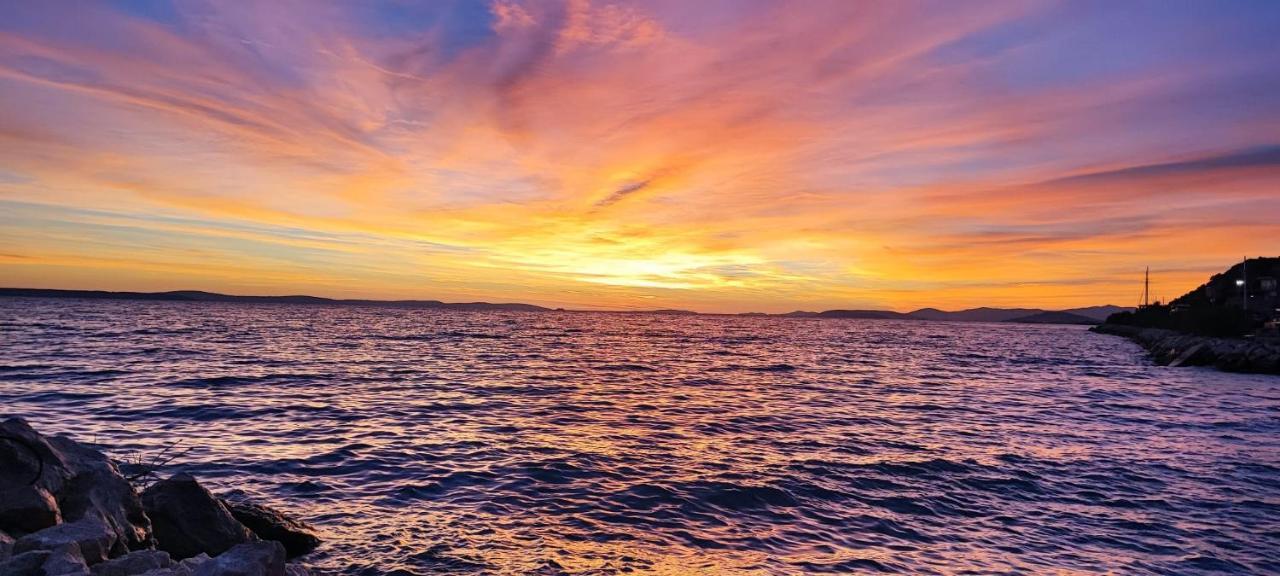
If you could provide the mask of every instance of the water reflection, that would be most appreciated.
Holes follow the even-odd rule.
[[[327,544],[313,561],[338,573],[689,574],[1094,572],[1266,572],[1280,569],[1267,552],[1279,549],[1280,379],[1150,367],[1125,341],[1064,327],[643,315],[475,313],[315,307],[21,300],[0,301],[5,356],[0,368],[2,412],[27,416],[41,429],[95,437],[115,453],[155,449],[175,437],[193,447],[183,466],[223,490],[242,490],[305,516],[323,530]]]

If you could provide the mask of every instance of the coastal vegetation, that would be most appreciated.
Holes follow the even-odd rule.
[[[1112,315],[1101,325],[1094,328],[1096,332],[1127,337],[1145,347],[1157,363],[1172,366],[1210,365],[1230,371],[1280,374],[1280,334],[1276,331],[1280,316],[1280,301],[1277,297],[1276,279],[1280,276],[1280,257],[1247,259],[1214,276],[1197,288],[1167,303],[1156,303]]]
[[[1261,326],[1261,321],[1254,316],[1238,308],[1204,307],[1177,309],[1173,305],[1156,303],[1130,312],[1118,313],[1108,318],[1105,323],[1135,327],[1163,329],[1189,334],[1213,337],[1242,337],[1252,332]]]
[[[1108,317],[1105,323],[1120,325],[1169,330],[1202,336],[1236,338],[1251,336],[1265,336],[1264,332],[1276,321],[1280,301],[1277,297],[1277,280],[1280,276],[1280,257],[1247,259],[1212,277],[1202,285],[1167,303],[1157,303],[1140,307],[1136,310],[1117,313]]]

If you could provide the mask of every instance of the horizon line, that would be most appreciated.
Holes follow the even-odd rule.
[[[959,313],[983,309],[998,310],[1024,310],[1036,312],[1058,312],[1094,308],[1132,308],[1109,303],[1063,308],[1046,308],[1035,306],[995,306],[987,305],[950,310],[933,306],[924,306],[905,311],[881,308],[863,308],[839,307],[822,310],[807,310],[797,307],[788,312],[765,312],[753,311],[731,312],[709,312],[673,307],[635,308],[621,309],[553,307],[524,302],[479,300],[450,302],[432,298],[386,299],[372,298],[338,298],[298,293],[286,294],[232,294],[195,289],[152,291],[50,288],[0,286],[0,297],[52,297],[75,298],[75,293],[105,295],[102,299],[191,302],[217,302],[212,300],[173,298],[159,298],[167,295],[198,294],[231,299],[255,299],[274,304],[322,304],[326,303],[352,305],[369,304],[393,305],[434,304],[446,307],[486,306],[535,308],[540,311],[636,313],[660,312],[723,316],[759,315],[770,316],[786,316],[790,314],[818,314],[832,312],[878,312],[905,315],[931,310],[946,313]],[[278,301],[286,299],[304,299],[316,302],[292,302]],[[64,293],[43,295],[18,293],[20,292]]]

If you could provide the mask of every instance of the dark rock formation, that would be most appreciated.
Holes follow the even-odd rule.
[[[77,575],[89,575],[89,570],[86,560],[82,555],[80,550],[74,542],[60,545],[49,550],[49,555],[41,566],[42,575],[51,576],[60,575],[64,576]]]
[[[1161,329],[1112,324],[1103,324],[1090,329],[1095,332],[1126,337],[1146,348],[1157,364],[1172,366],[1213,366],[1225,371],[1273,374],[1280,374],[1280,341],[1267,339],[1212,338]]]
[[[7,530],[18,534],[36,531],[56,525],[62,521],[61,515],[53,495],[41,486],[22,483],[23,474],[19,473],[17,478],[3,478],[4,474],[0,471],[0,530]],[[0,443],[0,449],[11,447],[8,443]],[[6,461],[13,461],[5,455],[0,457]]]
[[[3,562],[0,562],[0,575],[9,576],[44,576],[43,566],[46,561],[50,560],[52,552],[45,550],[39,550],[16,555]]]
[[[194,572],[194,576],[284,576],[286,570],[285,549],[279,542],[269,541],[258,541],[235,546],[223,554],[199,565]]]
[[[278,541],[284,546],[287,556],[291,559],[311,552],[321,543],[310,527],[269,507],[246,501],[234,501],[222,500],[223,503],[231,513],[233,517],[246,527],[255,535],[264,540]]]
[[[22,537],[14,544],[13,553],[20,554],[31,551],[44,550],[56,550],[66,547],[74,547],[85,563],[91,564],[103,562],[111,557],[116,535],[101,519],[91,516],[45,529]]]
[[[170,567],[174,564],[168,553],[156,550],[144,550],[134,552],[93,566],[91,572],[93,576],[131,576],[145,573],[151,570]]]
[[[13,538],[9,536],[4,532],[0,532],[0,562],[3,562],[8,559],[11,555],[14,542]]]
[[[223,504],[205,489],[190,475],[180,474],[154,484],[142,492],[142,502],[147,515],[151,518],[159,549],[164,550],[176,558],[183,559],[204,553],[214,556],[221,554],[236,545],[248,542],[254,537],[247,528],[235,519]]]
[[[20,418],[0,422],[0,576],[196,576],[306,576],[306,568],[286,563],[285,545],[273,539],[283,539],[300,554],[315,548],[318,542],[307,526],[272,509],[247,503],[234,505],[257,525],[265,540],[259,541],[229,510],[188,475],[179,475],[150,487],[141,498],[106,455],[66,438],[41,436]],[[169,553],[185,559],[175,564]]]
[[[116,555],[152,545],[150,523],[132,487],[105,455],[66,438],[41,436],[24,421],[16,418],[0,422],[0,508],[0,531],[18,537],[62,523],[77,523],[83,520],[105,529],[109,539],[106,543],[107,553]]]

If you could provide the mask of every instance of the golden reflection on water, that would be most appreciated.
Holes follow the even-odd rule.
[[[48,302],[0,309],[14,357],[0,374],[0,399],[43,429],[95,436],[115,450],[146,452],[177,438],[191,449],[181,466],[221,491],[239,491],[299,514],[318,527],[327,544],[307,561],[323,570],[344,574],[581,574],[1020,573],[1068,574],[1194,572],[1221,566],[1267,571],[1269,507],[1280,460],[1280,393],[1270,378],[1152,368],[1119,342],[1068,327],[599,314],[489,314],[349,308]],[[1228,547],[1206,534],[1228,534],[1239,546]]]

